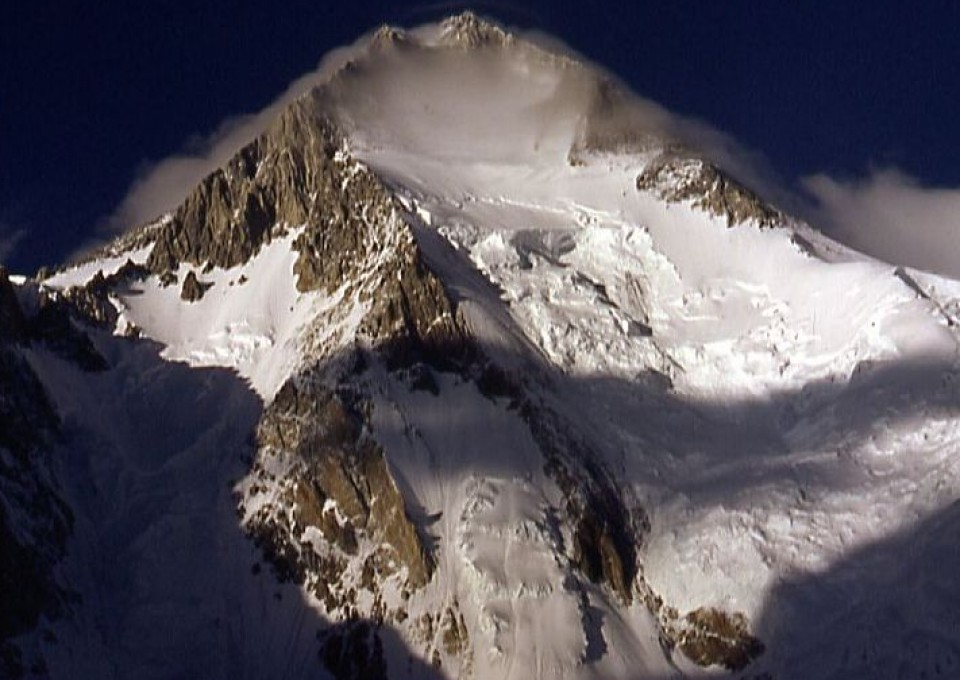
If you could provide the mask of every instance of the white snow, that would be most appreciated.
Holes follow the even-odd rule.
[[[572,80],[554,66],[493,62],[465,72],[455,89],[444,86],[457,62],[418,56],[407,62],[393,55],[392,67],[363,75],[378,85],[377,106],[357,106],[357,93],[343,95],[349,118],[356,122],[355,153],[398,189],[436,266],[467,257],[496,287],[497,295],[462,276],[455,283],[473,326],[505,339],[514,327],[566,377],[563,399],[598,433],[613,465],[652,512],[653,530],[642,557],[646,577],[656,592],[682,611],[709,605],[745,612],[754,622],[771,616],[775,588],[793,574],[827,572],[853,551],[886,539],[943,510],[960,494],[960,426],[955,425],[957,332],[947,321],[959,298],[957,282],[912,272],[931,299],[923,299],[890,267],[815,238],[828,259],[813,258],[794,242],[789,228],[762,231],[750,224],[734,227],[686,204],[669,205],[636,190],[635,179],[649,155],[592,155],[580,166],[565,162],[582,111]],[[488,535],[466,522],[472,579],[493,594],[510,587],[509,558],[485,543]],[[496,641],[506,633],[508,617],[495,607],[481,628]],[[459,255],[449,255],[428,236],[434,230],[445,237]],[[541,666],[531,658],[512,656],[533,677]],[[803,677],[801,669],[780,667],[782,677]],[[769,651],[767,663],[777,668],[777,650]],[[508,341],[511,350],[524,350],[524,342]],[[532,626],[528,643],[541,649]]]
[[[56,273],[43,282],[44,287],[62,289],[74,286],[81,286],[87,283],[99,272],[105,277],[113,274],[129,261],[138,264],[144,264],[149,256],[153,246],[149,245],[118,256],[90,260]]]
[[[163,344],[162,357],[171,360],[184,361],[194,366],[220,366],[236,369],[265,400],[269,400],[295,367],[302,353],[301,336],[329,302],[318,294],[301,295],[296,289],[292,270],[298,254],[290,248],[299,230],[291,228],[285,236],[273,240],[247,263],[227,270],[215,269],[205,273],[202,268],[182,264],[176,273],[178,283],[163,287],[155,276],[132,285],[120,294],[118,304],[121,314],[118,330],[132,323],[148,337]],[[181,282],[192,269],[201,283],[212,285],[200,300],[185,304],[180,298]]]

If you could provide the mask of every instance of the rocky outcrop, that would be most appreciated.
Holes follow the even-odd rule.
[[[350,588],[369,586],[376,588],[379,582],[403,569],[405,586],[416,590],[427,583],[435,565],[407,514],[405,502],[390,471],[384,453],[365,429],[364,404],[333,392],[318,383],[308,387],[303,377],[286,383],[264,415],[258,428],[257,440],[261,455],[253,476],[264,476],[271,460],[285,460],[289,470],[280,484],[285,503],[248,520],[249,529],[267,547],[268,557],[279,564],[280,570],[304,582],[312,580],[314,593],[332,611],[349,608],[351,604]],[[356,559],[374,572],[377,578],[365,579],[366,583],[353,583],[345,573],[348,560]],[[304,542],[301,537],[315,529],[323,544]],[[296,548],[294,553],[269,549],[279,542]],[[324,578],[311,578],[318,565],[325,571]]]
[[[20,305],[17,294],[5,270],[0,267],[0,344],[38,344],[85,370],[96,371],[106,369],[106,362],[96,349],[87,334],[75,325],[74,320],[79,320],[87,323],[108,325],[116,321],[116,311],[108,300],[106,292],[113,281],[106,281],[100,273],[85,287],[71,289],[63,293],[42,290],[38,297],[37,311],[30,316],[26,315]]]
[[[732,671],[738,671],[743,669],[763,653],[764,645],[750,634],[746,617],[738,613],[730,614],[714,608],[700,608],[689,613],[674,625],[673,633],[676,644],[686,657],[702,666],[720,666]]]
[[[154,246],[146,265],[158,275],[174,269],[181,263],[228,268],[245,262],[286,225],[318,224],[322,215],[338,202],[330,199],[338,193],[346,169],[334,157],[343,144],[334,122],[324,114],[319,91],[303,97],[288,108],[265,133],[242,149],[222,168],[207,176],[157,231]]]
[[[378,28],[370,40],[370,50],[377,51],[387,49],[401,45],[408,44],[410,40],[406,32],[401,29],[391,26],[385,24]]]
[[[318,166],[310,172],[316,175],[316,212],[294,244],[299,256],[294,267],[298,291],[320,290],[331,293],[345,283],[353,282],[359,286],[365,279],[377,273],[370,270],[372,260],[377,254],[394,249],[396,238],[402,237],[403,226],[396,224],[396,206],[391,196],[376,176],[367,169],[341,155],[334,161],[335,148],[331,129],[331,146],[312,160]]]
[[[633,602],[638,585],[638,555],[650,529],[649,519],[641,506],[628,502],[627,496],[600,462],[601,458],[582,438],[577,436],[567,421],[557,413],[532,398],[517,377],[508,373],[492,362],[487,361],[473,367],[472,376],[481,392],[490,397],[510,399],[510,408],[517,410],[527,424],[544,457],[544,471],[557,485],[564,497],[560,513],[565,524],[573,528],[573,543],[569,557],[572,563],[587,580],[605,586],[625,603]]]
[[[86,323],[105,329],[113,329],[117,323],[118,315],[116,308],[110,298],[111,293],[120,286],[124,285],[136,280],[142,280],[149,275],[149,270],[129,259],[115,273],[105,276],[101,269],[84,285],[71,287],[61,293],[60,297],[71,306],[72,315]]]
[[[212,283],[200,282],[197,277],[195,272],[191,270],[185,277],[182,286],[180,294],[180,298],[187,302],[194,302],[201,299],[205,293],[212,285]]]
[[[442,22],[440,44],[465,49],[474,49],[495,46],[506,46],[515,43],[514,36],[492,22],[482,19],[472,12],[467,11],[458,15],[452,16]]]
[[[768,205],[755,193],[732,178],[715,165],[703,159],[668,149],[649,162],[637,179],[636,185],[639,191],[651,191],[666,201],[675,203],[689,201],[696,207],[726,220],[729,227],[752,221],[762,228],[774,227],[784,224],[786,218],[782,213]]]
[[[545,457],[545,471],[557,484],[564,496],[563,513],[566,521],[573,529],[572,562],[588,580],[605,585],[625,603],[633,602],[638,573],[638,554],[650,528],[648,518],[641,507],[628,504],[623,490],[618,487],[609,474],[599,463],[600,458],[584,442],[573,435],[556,414],[529,401],[519,407]]]
[[[59,356],[88,371],[102,371],[109,367],[107,362],[97,349],[84,327],[91,327],[112,331],[116,326],[119,315],[111,296],[117,288],[147,277],[150,271],[129,259],[111,275],[104,275],[101,269],[86,284],[61,290],[41,288],[39,292],[37,313],[25,321],[25,339],[43,346]]]

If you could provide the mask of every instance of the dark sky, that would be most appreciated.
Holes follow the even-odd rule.
[[[261,109],[298,76],[316,67],[323,54],[383,22],[411,26],[469,7],[513,25],[544,30],[622,77],[638,92],[679,113],[699,117],[763,154],[788,183],[813,173],[859,178],[874,168],[895,167],[926,185],[960,187],[960,2],[807,2],[671,0],[606,3],[379,3],[344,0],[329,3],[299,1],[243,2],[37,0],[6,3],[0,14],[0,244],[0,256],[15,271],[32,272],[41,264],[58,262],[91,237],[98,222],[114,210],[136,176],[147,164],[189,147],[228,117]],[[8,244],[19,234],[12,255]]]

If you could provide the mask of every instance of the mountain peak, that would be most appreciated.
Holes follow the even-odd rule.
[[[370,47],[377,49],[406,42],[408,39],[408,35],[403,29],[384,24],[376,30],[370,39]]]
[[[40,282],[0,274],[0,538],[19,547],[0,555],[0,592],[24,612],[0,622],[0,662],[45,669],[48,677],[311,677],[360,678],[700,677],[699,664],[778,678],[875,677],[893,667],[929,677],[958,663],[956,563],[957,513],[947,509],[960,488],[956,311],[960,284],[888,267],[833,247],[825,237],[779,213],[690,146],[677,143],[663,111],[639,101],[609,73],[466,13],[424,28],[379,30],[323,83],[292,103],[266,129],[200,182],[177,209]],[[917,515],[933,517],[914,539]]]
[[[440,27],[440,40],[442,44],[459,46],[466,48],[475,48],[493,46],[506,46],[514,43],[515,37],[498,24],[490,20],[480,17],[471,11],[466,11],[460,14],[451,16],[441,22]]]

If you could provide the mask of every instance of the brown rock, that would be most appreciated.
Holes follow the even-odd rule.
[[[184,279],[180,295],[181,299],[188,302],[193,302],[202,298],[208,288],[214,284],[199,281],[194,271],[191,270]]]
[[[376,544],[383,545],[388,553],[377,560],[377,564],[384,565],[392,561],[407,568],[407,583],[417,589],[428,582],[435,565],[407,514],[404,500],[389,470],[382,450],[365,433],[362,415],[358,409],[349,407],[340,397],[320,386],[302,387],[294,380],[289,380],[281,389],[261,420],[258,430],[258,443],[262,449],[277,449],[292,452],[300,463],[292,481],[297,509],[296,519],[301,528],[316,527],[330,543],[349,555],[356,554],[359,536],[367,536]],[[340,522],[333,511],[322,509],[329,498],[347,521]],[[300,539],[292,534],[284,540],[295,543]]]
[[[296,225],[319,220],[319,207],[330,208],[341,178],[333,159],[341,139],[336,127],[324,114],[317,95],[307,95],[290,106],[265,133],[242,149],[227,165],[206,177],[167,221],[157,228],[155,246],[148,260],[148,266],[155,274],[170,271],[183,262],[199,265],[205,262],[217,267],[228,268],[245,262],[272,238],[275,227],[285,224]]]
[[[726,218],[729,227],[753,220],[763,229],[783,224],[786,218],[781,212],[769,206],[755,193],[732,178],[715,165],[705,160],[686,154],[679,150],[667,150],[652,160],[638,177],[636,183],[638,190],[654,192],[668,202],[693,201],[693,205],[711,214]]]
[[[689,659],[702,666],[718,665],[733,671],[741,670],[764,652],[764,645],[750,634],[746,617],[739,613],[730,614],[713,608],[701,608],[687,614],[683,622],[684,626],[679,634],[678,647]]]

